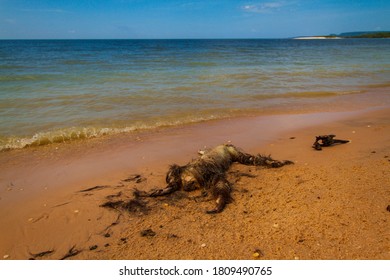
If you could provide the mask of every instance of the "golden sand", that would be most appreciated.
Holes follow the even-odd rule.
[[[6,259],[268,259],[390,259],[390,211],[390,108],[337,113],[321,113],[265,116],[217,121],[135,135],[121,135],[113,138],[3,152],[0,156],[0,256]],[[230,142],[249,153],[271,154],[276,159],[293,160],[296,164],[273,169],[233,164],[229,177],[234,178],[233,200],[220,215],[207,215],[204,211],[215,205],[214,201],[193,198],[200,193],[176,193],[171,196],[146,200],[148,211],[121,212],[99,206],[107,200],[107,196],[132,199],[132,188],[147,190],[157,187],[164,187],[165,173],[171,163],[184,164],[197,156],[198,149]],[[351,143],[325,148],[319,152],[311,147],[316,135],[335,134],[342,139],[350,139]],[[141,180],[135,180],[133,174],[140,175]],[[235,176],[235,174],[250,174],[250,176]]]

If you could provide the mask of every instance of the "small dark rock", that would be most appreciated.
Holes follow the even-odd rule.
[[[124,238],[120,238],[120,242],[119,240],[118,244],[126,244],[127,243],[127,239],[125,236]]]
[[[390,205],[388,205],[386,209],[389,213],[390,211]]]
[[[141,231],[141,236],[144,237],[152,237],[156,235],[156,233],[151,229],[148,229]]]
[[[91,250],[96,250],[98,247],[98,245],[92,245],[94,246],[91,246],[90,245],[89,250],[93,251]]]
[[[111,236],[110,233],[106,233],[104,236],[104,237],[109,238]]]

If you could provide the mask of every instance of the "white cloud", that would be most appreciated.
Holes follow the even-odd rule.
[[[263,3],[246,5],[242,6],[242,10],[246,11],[244,12],[261,13],[269,13],[273,11],[277,10],[283,7],[284,6],[286,6],[285,2],[278,1],[280,2],[267,2]]]

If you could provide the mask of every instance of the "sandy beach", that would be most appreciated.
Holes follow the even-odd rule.
[[[366,109],[349,108],[335,112],[317,112],[294,114],[278,114],[222,120],[135,134],[126,134],[103,138],[8,151],[0,153],[0,255],[2,259],[243,259],[390,259],[390,107],[383,106]],[[227,176],[233,184],[233,200],[222,213],[214,215],[205,214],[206,210],[214,206],[214,201],[207,198],[199,198],[199,192],[177,192],[167,197],[146,199],[124,212],[100,206],[106,202],[117,200],[130,201],[133,189],[149,190],[158,187],[164,187],[166,170],[171,163],[184,164],[197,156],[197,150],[229,142],[252,154],[271,154],[275,159],[292,160],[296,164],[273,169],[233,164]],[[337,138],[352,140],[347,144],[327,147],[318,152],[311,147],[316,135],[335,134]]]

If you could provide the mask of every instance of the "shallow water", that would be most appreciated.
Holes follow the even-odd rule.
[[[364,87],[388,87],[390,83],[390,40],[381,39],[309,40],[286,40],[62,40],[0,41],[0,150],[67,141],[74,139],[97,137],[105,135],[171,126],[241,115],[259,114],[271,109],[286,108],[292,110],[315,103],[324,103],[330,97],[360,93]]]

